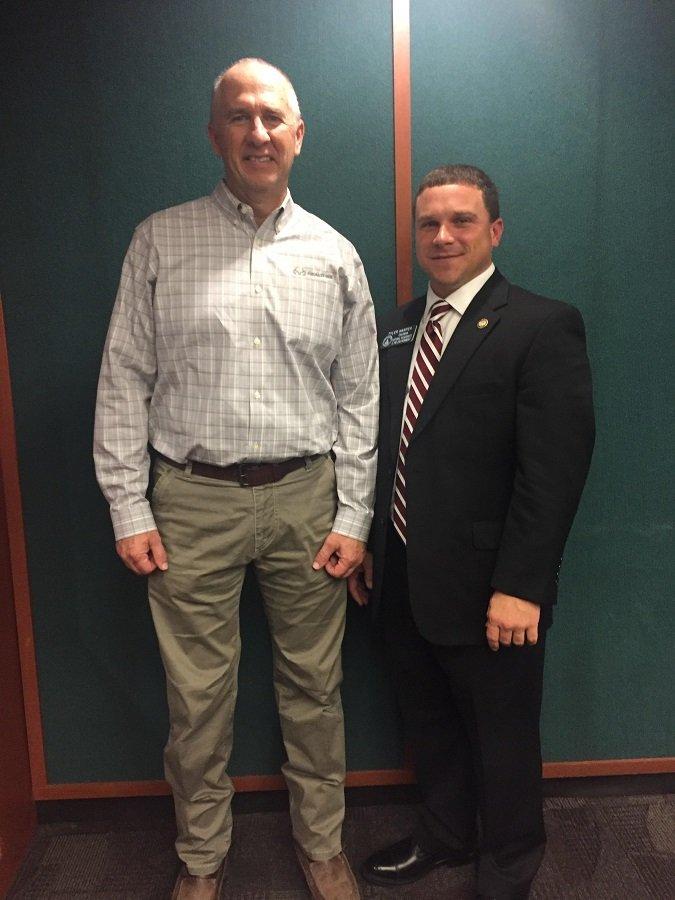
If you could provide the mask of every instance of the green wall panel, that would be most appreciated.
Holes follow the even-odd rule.
[[[263,55],[287,70],[298,90],[309,133],[290,182],[296,200],[343,231],[361,251],[379,310],[394,302],[394,260],[390,2],[308,0],[115,2],[4,3],[2,288],[8,332],[48,771],[50,782],[161,778],[161,751],[167,728],[163,676],[142,582],[123,569],[114,554],[107,509],[95,483],[90,455],[93,406],[100,355],[122,259],[134,226],[152,211],[210,192],[221,171],[204,135],[211,79],[219,70],[242,55]],[[654,0],[439,3],[411,2],[414,180],[440,161],[474,161],[491,173],[502,190],[507,232],[497,261],[507,275],[527,287],[577,303],[585,315],[595,376],[600,433],[591,476],[565,557],[561,603],[550,642],[544,728],[546,758],[560,759],[672,755],[673,714],[668,675],[666,562],[672,540],[672,502],[668,496],[673,437],[668,411],[672,231],[666,206],[672,191],[672,6]],[[350,769],[387,768],[400,763],[400,743],[389,683],[362,610],[350,606],[345,644],[345,702]],[[249,578],[242,602],[243,652],[232,771],[238,774],[275,773],[282,755],[271,687],[269,640],[257,590]]]
[[[672,695],[672,655],[667,624],[672,617],[668,571],[673,539],[672,459],[674,440],[672,406],[665,388],[672,376],[672,230],[669,200],[673,195],[673,5],[660,3],[566,0],[460,3],[417,0],[411,4],[414,180],[442,162],[474,162],[491,174],[502,193],[506,235],[495,259],[508,278],[536,291],[573,302],[585,315],[595,383],[599,435],[590,478],[566,552],[556,623],[549,641],[543,732],[545,759],[556,760],[673,755],[675,724]],[[422,291],[425,279],[417,272],[416,289]]]

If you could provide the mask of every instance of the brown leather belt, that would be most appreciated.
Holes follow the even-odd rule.
[[[319,458],[323,454],[316,454],[311,456],[294,458],[277,463],[250,463],[234,464],[223,467],[196,461],[191,461],[191,472],[196,475],[227,481],[237,482],[242,486],[260,486],[276,482],[288,474]],[[179,463],[157,452],[157,456],[172,467],[185,471],[188,465]]]

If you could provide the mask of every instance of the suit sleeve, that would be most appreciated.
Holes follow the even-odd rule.
[[[590,463],[595,435],[591,376],[582,317],[574,307],[560,305],[541,325],[532,342],[520,372],[516,402],[516,467],[512,497],[505,522],[492,582],[493,589],[543,605],[552,604],[556,601],[558,573],[564,547],[580,498]]]

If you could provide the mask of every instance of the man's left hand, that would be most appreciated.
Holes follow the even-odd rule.
[[[486,635],[489,646],[494,651],[499,650],[500,645],[507,645],[523,646],[526,642],[530,645],[536,644],[538,639],[538,627],[540,615],[540,606],[533,602],[497,591],[492,594],[487,613]]]
[[[364,542],[336,532],[330,532],[317,554],[312,566],[316,571],[324,567],[328,574],[336,578],[346,579],[363,561],[366,546]]]

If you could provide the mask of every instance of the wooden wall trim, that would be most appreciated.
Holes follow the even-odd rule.
[[[21,669],[10,551],[7,506],[3,477],[0,486],[0,739],[0,897],[5,897],[19,870],[37,827],[36,805],[33,798]],[[3,376],[2,398],[6,398],[6,350],[3,330],[2,309],[0,304],[0,336]],[[4,429],[5,411],[3,403],[0,430]],[[4,451],[0,460],[0,471],[4,472]]]
[[[675,757],[652,757],[648,758],[637,758],[577,761],[556,762],[544,763],[543,772],[545,778],[574,778],[585,777],[642,775],[675,773]]]
[[[543,772],[545,778],[567,778],[675,773],[675,757],[616,759],[544,763]],[[152,781],[76,783],[44,785],[35,799],[49,800],[84,799],[166,795],[171,792],[165,780]],[[388,786],[415,783],[414,773],[410,768],[401,769],[356,771],[347,773],[346,787]],[[239,776],[232,779],[237,792],[284,790],[286,786],[282,775],[270,776]]]
[[[37,800],[53,800],[128,797],[141,796],[162,796],[170,793],[170,788],[164,780],[150,781],[71,783],[44,785]],[[393,769],[349,772],[346,777],[346,787],[354,787],[409,784],[414,782],[414,775],[411,769]],[[281,775],[261,775],[259,776],[234,776],[232,779],[236,792],[251,792],[281,790],[286,790],[286,783]]]
[[[412,299],[412,218],[411,214],[412,194],[411,76],[410,53],[410,21],[409,0],[392,0],[393,64],[394,171],[395,187],[396,294],[398,306]]]
[[[46,784],[46,771],[32,617],[17,455],[15,425],[3,308],[0,297],[0,422],[0,468],[5,498],[11,574],[14,597],[29,755],[34,797]]]

